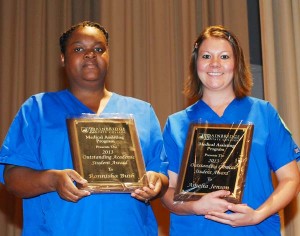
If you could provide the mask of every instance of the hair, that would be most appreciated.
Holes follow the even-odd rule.
[[[81,27],[93,27],[99,29],[104,35],[106,39],[106,43],[108,46],[109,40],[109,35],[107,31],[104,27],[97,23],[89,21],[83,21],[73,26],[61,35],[59,40],[61,53],[65,55],[66,45],[69,39],[74,31]]]
[[[250,70],[249,66],[250,65],[246,64],[243,51],[237,37],[231,32],[220,25],[208,27],[199,35],[194,44],[194,48],[192,54],[189,66],[189,74],[186,80],[185,80],[183,93],[189,98],[196,98],[201,99],[203,95],[203,85],[198,75],[197,70],[197,62],[199,49],[204,40],[212,37],[219,39],[223,39],[229,42],[232,48],[234,56],[234,63],[233,88],[234,93],[237,98],[241,98],[250,94],[253,84],[252,76]]]

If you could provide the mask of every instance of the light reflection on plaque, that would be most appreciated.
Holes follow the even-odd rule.
[[[88,185],[84,187],[77,184],[78,187],[95,193],[99,192],[132,192],[135,188],[140,188],[147,185],[147,180],[144,162],[136,129],[133,117],[127,118],[119,117],[107,118],[94,117],[90,115],[86,117],[74,118],[67,119],[67,124],[71,149],[74,168],[80,175],[88,181]]]
[[[225,199],[236,204],[241,201],[244,185],[250,150],[254,126],[251,124],[244,125],[206,124],[191,124],[189,130],[180,171],[177,185],[174,196],[174,201],[183,201],[196,200],[210,192],[223,189],[231,191],[231,195]]]

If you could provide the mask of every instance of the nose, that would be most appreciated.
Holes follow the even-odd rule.
[[[211,63],[210,61],[210,66],[213,67],[219,67],[221,65],[220,60],[220,59],[216,57],[217,58],[212,58]]]
[[[86,58],[95,58],[96,56],[95,52],[92,50],[87,50],[84,56]]]

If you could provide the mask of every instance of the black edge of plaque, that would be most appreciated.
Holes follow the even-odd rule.
[[[251,145],[254,126],[253,124],[203,124],[191,123],[189,129],[177,184],[174,195],[174,201],[192,201],[197,200],[207,193],[222,189],[229,190],[231,194],[224,199],[233,203],[240,203],[242,198]]]
[[[89,182],[86,185],[76,184],[79,189],[84,189],[94,193],[130,193],[136,189],[148,185],[144,161],[136,128],[135,123],[133,118],[67,118],[67,125],[71,151],[74,169],[84,178]]]

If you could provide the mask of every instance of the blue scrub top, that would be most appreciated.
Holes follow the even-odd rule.
[[[23,199],[23,230],[22,235],[120,235],[157,235],[157,224],[151,207],[125,193],[119,194],[93,194],[80,200],[76,203],[68,202],[60,198],[57,192],[51,192],[33,198]],[[29,167],[37,170],[73,168],[66,124],[66,118],[93,112],[83,104],[67,90],[57,92],[37,94],[28,99],[22,106],[16,116],[7,134],[0,152],[0,179],[3,183],[3,164],[10,164]],[[160,159],[165,157],[160,126],[154,111],[150,104],[137,99],[126,97],[114,93],[102,113],[110,113],[133,114],[139,137],[145,164],[147,171],[151,170],[167,174],[167,161]]]
[[[222,124],[254,124],[254,130],[252,143],[242,202],[247,204],[254,209],[258,208],[273,192],[271,173],[292,161],[300,158],[299,148],[294,142],[289,132],[285,127],[276,111],[269,102],[250,97],[244,97],[246,98],[233,100],[226,109],[223,115],[220,117],[205,103],[201,100],[184,110],[169,116],[165,126],[163,134],[165,149],[169,162],[169,170],[174,172],[179,173],[189,126],[192,122]],[[186,216],[171,214],[171,221],[170,234],[173,236],[190,235],[188,236],[208,235],[212,236],[231,235],[239,236],[252,235],[266,235],[271,236],[276,235],[280,235],[280,220],[278,214],[273,215],[257,225],[244,227],[233,227],[205,219],[203,216],[196,216],[192,215]]]

